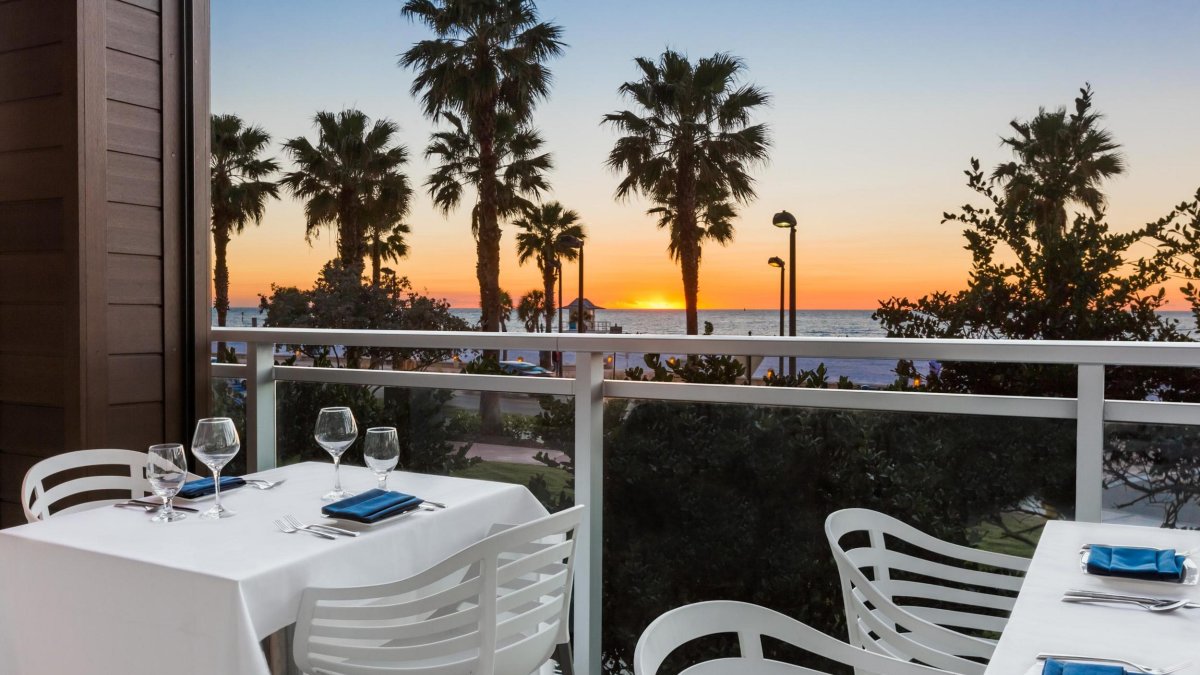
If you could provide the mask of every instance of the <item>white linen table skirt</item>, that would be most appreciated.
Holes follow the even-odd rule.
[[[301,593],[307,586],[354,586],[387,582],[412,575],[485,536],[493,523],[520,524],[546,515],[545,509],[523,486],[394,471],[388,488],[447,504],[447,510],[425,511],[371,527],[357,538],[321,539],[304,533],[280,534],[271,521],[291,513],[306,523],[320,520],[321,497],[333,483],[332,464],[309,462],[262,472],[258,477],[288,481],[265,492],[247,486],[223,494],[222,503],[238,515],[221,521],[201,520],[194,514],[177,523],[151,523],[148,515],[132,509],[99,508],[0,531],[0,673],[7,675],[49,675],[73,673],[95,675],[235,675],[269,675],[259,641],[294,622]],[[365,467],[342,467],[342,483],[347,490],[359,492],[375,487],[375,478]]]
[[[1062,603],[1062,594],[1069,589],[1082,589],[1119,594],[1176,598],[1200,602],[1200,587],[1084,575],[1080,568],[1081,547],[1087,543],[1176,549],[1181,552],[1200,546],[1200,532],[1145,527],[1054,521],[1048,523],[1040,540],[1012,614],[985,675],[1021,675],[1041,672],[1034,659],[1039,652],[1122,659],[1163,668],[1187,661],[1193,662],[1178,675],[1200,674],[1200,609],[1181,610],[1168,614],[1155,614],[1134,606]]]

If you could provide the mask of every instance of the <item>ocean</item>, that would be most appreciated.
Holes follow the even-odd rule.
[[[879,324],[871,319],[872,310],[798,310],[797,315],[797,334],[801,336],[870,338],[886,336]],[[625,334],[681,335],[685,333],[685,315],[683,310],[602,310],[596,312],[596,322],[620,327]],[[713,323],[713,334],[727,336],[764,335],[780,335],[779,310],[744,309],[740,310],[699,310],[698,316],[702,331],[705,321]],[[895,361],[876,359],[797,359],[797,368],[812,369],[824,362],[832,382],[843,374],[857,385],[880,386],[895,381]],[[256,323],[261,327],[264,317],[256,307],[232,307],[226,323],[231,327],[248,327]],[[643,354],[616,353],[610,368],[618,372],[633,366],[644,366]],[[1164,316],[1175,319],[1192,334],[1197,333],[1191,312],[1163,312]],[[779,370],[779,359],[768,358],[755,365],[755,378],[762,378],[769,368]],[[452,313],[475,325],[481,316],[479,309],[451,309]],[[538,356],[536,352],[510,350],[504,357],[511,360],[519,358],[536,363]],[[525,332],[524,327],[515,318],[506,326],[510,332]],[[564,364],[573,365],[573,354],[564,354]],[[234,345],[241,352],[245,345]],[[564,330],[568,327],[564,313]]]

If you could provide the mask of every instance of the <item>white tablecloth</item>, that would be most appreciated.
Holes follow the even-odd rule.
[[[1126,580],[1086,575],[1079,570],[1080,546],[1090,543],[1168,548],[1184,551],[1200,546],[1200,533],[1153,528],[1054,521],[1046,525],[1010,620],[986,671],[987,675],[1023,675],[1035,665],[1035,656],[1040,652],[1120,658],[1155,667],[1167,667],[1187,660],[1193,662],[1178,675],[1200,674],[1200,609],[1182,610],[1169,614],[1154,614],[1133,606],[1063,603],[1060,598],[1067,589],[1085,589],[1122,594],[1200,600],[1200,587]]]
[[[288,535],[278,532],[271,521],[290,513],[307,522],[319,520],[320,496],[332,485],[332,465],[307,463],[263,472],[260,477],[289,479],[285,484],[264,492],[246,486],[223,495],[223,503],[239,515],[218,521],[199,520],[195,514],[171,524],[151,523],[148,515],[132,509],[101,508],[0,531],[0,672],[5,675],[106,674],[267,675],[268,669],[258,641],[294,622],[301,592],[307,586],[365,585],[399,579],[415,573],[484,536],[493,523],[523,523],[543,516],[547,512],[525,488],[517,485],[394,472],[388,487],[449,505],[446,510],[424,511],[373,528],[357,538],[340,537],[332,542],[302,533]],[[342,481],[347,490],[362,491],[374,486],[374,476],[361,467],[342,467]]]

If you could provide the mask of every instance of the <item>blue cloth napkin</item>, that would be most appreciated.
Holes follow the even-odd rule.
[[[1075,662],[1063,662],[1048,658],[1043,665],[1042,675],[1126,675],[1126,672],[1122,666],[1118,665]]]
[[[1091,545],[1086,568],[1090,574],[1160,581],[1169,581],[1180,582],[1183,578],[1185,556],[1177,555],[1175,549],[1160,549]]]
[[[422,499],[398,492],[374,489],[328,505],[322,509],[322,513],[328,517],[344,519],[365,523],[371,523],[415,509],[423,503]]]
[[[212,494],[216,491],[214,482],[212,478],[205,478],[185,483],[177,495],[179,497],[185,499],[194,499]],[[220,485],[222,491],[245,485],[245,481],[241,477],[229,476],[223,476]]]

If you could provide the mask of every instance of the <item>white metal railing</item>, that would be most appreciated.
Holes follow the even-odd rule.
[[[213,340],[247,343],[246,364],[212,364],[212,377],[246,379],[247,452],[251,471],[275,466],[275,386],[277,382],[313,382],[575,396],[575,496],[588,507],[578,546],[574,640],[576,672],[600,675],[603,436],[603,405],[605,398],[618,398],[924,413],[980,415],[1076,420],[1076,519],[1098,522],[1101,517],[1104,424],[1110,422],[1200,425],[1200,404],[1104,399],[1104,366],[1142,366],[1200,368],[1200,344],[1110,342],[749,337],[384,331],[273,328],[214,328]],[[861,359],[895,359],[1069,365],[1077,368],[1077,395],[1074,399],[885,391],[786,388],[605,380],[605,356],[613,352]],[[452,373],[275,366],[275,345],[300,344],[398,348],[558,351],[575,353],[575,378],[536,378]]]

